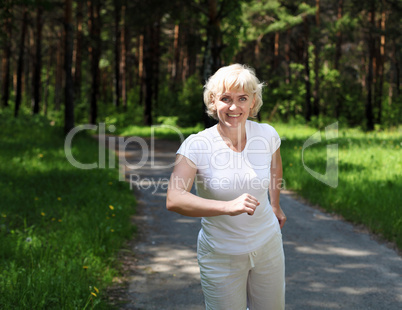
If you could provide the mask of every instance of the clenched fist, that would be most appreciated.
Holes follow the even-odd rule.
[[[253,215],[258,205],[260,205],[259,201],[253,196],[249,194],[242,194],[242,195],[235,199],[230,201],[225,202],[225,213],[229,215],[234,216],[244,213],[246,213],[249,215]]]

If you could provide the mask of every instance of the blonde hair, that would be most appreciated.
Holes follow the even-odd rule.
[[[204,86],[204,92],[203,96],[207,111],[206,111],[209,116],[217,120],[217,112],[213,101],[214,97],[230,90],[243,90],[254,97],[254,105],[250,112],[250,117],[256,117],[263,103],[262,98],[262,89],[265,83],[261,83],[257,77],[256,77],[254,69],[245,65],[237,64],[230,65],[220,68],[216,73],[209,78]]]

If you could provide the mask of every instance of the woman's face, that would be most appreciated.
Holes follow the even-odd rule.
[[[217,112],[217,116],[221,124],[230,127],[238,127],[245,124],[251,110],[254,106],[254,96],[250,95],[243,90],[228,90],[221,94],[215,96],[214,102]]]

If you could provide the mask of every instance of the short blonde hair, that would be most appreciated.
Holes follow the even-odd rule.
[[[204,100],[207,110],[207,114],[218,121],[217,111],[213,102],[215,96],[223,93],[229,90],[243,90],[248,94],[253,96],[255,100],[254,105],[250,112],[250,117],[256,117],[263,103],[262,98],[262,89],[265,83],[261,83],[257,77],[256,77],[254,69],[245,65],[237,64],[230,65],[220,68],[216,73],[209,78],[204,86],[204,95],[203,93]]]

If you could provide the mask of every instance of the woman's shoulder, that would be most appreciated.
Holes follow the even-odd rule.
[[[249,120],[247,121],[250,129],[257,134],[277,133],[274,127],[269,124],[265,123],[260,123],[253,121]]]

